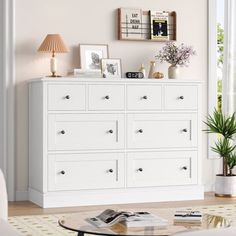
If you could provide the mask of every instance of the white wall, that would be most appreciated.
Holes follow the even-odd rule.
[[[70,53],[58,55],[59,65],[59,73],[66,74],[68,70],[78,67],[79,58],[78,51],[78,43],[99,44],[109,44],[110,57],[121,58],[122,62],[123,72],[128,71],[137,70],[142,62],[148,67],[149,62],[163,45],[163,43],[153,42],[130,42],[118,41],[116,35],[117,30],[116,13],[116,9],[120,7],[129,7],[147,9],[177,11],[177,33],[178,43],[185,43],[194,46],[197,52],[197,56],[193,58],[189,67],[182,69],[182,76],[189,79],[199,79],[204,81],[203,104],[204,119],[207,107],[207,0],[129,0],[102,0],[98,1],[92,0],[49,0],[45,1],[35,0],[21,0],[16,2],[16,76],[17,84],[16,107],[16,131],[17,135],[16,140],[17,166],[16,171],[17,191],[26,191],[28,182],[28,101],[27,80],[37,77],[49,74],[49,61],[50,55],[37,53],[37,49],[47,33],[60,33],[70,49]],[[203,145],[203,181],[207,186],[211,186],[213,174],[212,161],[206,160],[206,138],[204,134]],[[167,73],[167,65],[157,65],[157,70]]]

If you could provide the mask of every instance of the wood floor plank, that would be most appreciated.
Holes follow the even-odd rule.
[[[168,202],[147,203],[129,204],[116,205],[96,206],[71,207],[59,208],[50,208],[44,209],[28,201],[14,202],[9,202],[9,216],[30,215],[51,214],[75,212],[79,212],[96,210],[100,211],[110,207],[111,208],[120,208],[124,209],[133,208],[167,208],[180,207],[197,206],[208,205],[227,204],[231,204],[236,203],[236,198],[225,198],[215,197],[213,192],[209,193],[205,193],[205,199],[203,200],[186,201]]]

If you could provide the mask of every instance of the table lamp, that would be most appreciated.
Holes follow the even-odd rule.
[[[40,46],[38,50],[38,52],[52,53],[52,57],[50,61],[50,65],[51,73],[50,77],[60,77],[60,76],[56,74],[57,66],[55,55],[55,53],[64,53],[68,52],[68,50],[59,34],[48,34]]]

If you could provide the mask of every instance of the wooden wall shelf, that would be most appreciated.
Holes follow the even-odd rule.
[[[167,30],[168,38],[164,38],[154,39],[150,38],[153,31],[152,24],[150,17],[150,11],[142,11],[141,9],[131,9],[119,8],[118,11],[118,40],[127,41],[136,41],[155,42],[159,42],[176,41],[177,39],[177,15],[175,11],[169,12],[165,12],[163,13],[168,13],[168,24]],[[138,12],[137,15],[139,14],[138,10],[140,10],[140,14],[142,14],[142,19],[141,21],[137,20],[136,22],[133,18],[133,22],[135,23],[131,23],[130,24],[131,20],[126,17],[125,21],[123,16],[122,15],[122,10],[128,10],[132,11],[133,10]]]

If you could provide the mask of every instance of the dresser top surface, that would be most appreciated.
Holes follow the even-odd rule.
[[[39,78],[31,79],[30,78],[29,83],[34,82],[93,82],[97,83],[101,82],[118,83],[163,83],[203,83],[203,81],[202,80],[188,79],[147,79],[149,78],[141,79],[135,79],[119,78],[115,79],[101,78],[88,78],[68,77],[59,77],[55,78],[51,77],[43,77]]]

